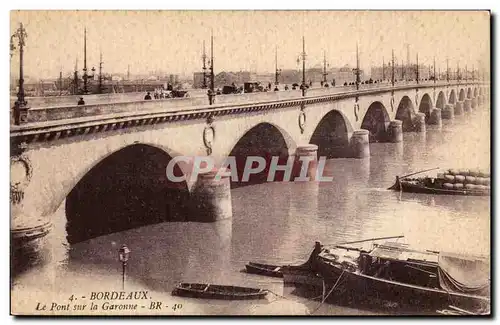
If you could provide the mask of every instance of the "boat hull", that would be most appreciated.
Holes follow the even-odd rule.
[[[264,264],[250,262],[249,264],[245,265],[247,274],[248,273],[260,275],[272,277],[283,277],[282,268],[281,266]]]
[[[490,196],[490,190],[472,190],[468,189],[456,190],[451,190],[439,188],[434,188],[399,180],[397,180],[395,184],[388,189],[399,191],[415,193],[435,194],[448,195],[455,195],[478,196]]]
[[[260,289],[233,286],[207,285],[203,285],[207,287],[204,289],[201,284],[181,284],[172,291],[172,295],[193,298],[228,300],[241,300],[264,299],[269,291]]]
[[[316,287],[323,287],[323,278],[316,273],[309,270],[305,270],[284,270],[283,273],[284,285],[304,285]]]
[[[430,288],[382,279],[347,270],[344,271],[340,268],[323,261],[319,260],[314,264],[317,272],[325,278],[325,282],[328,290],[336,283],[338,278],[342,275],[341,279],[337,284],[344,290],[351,291],[354,295],[362,297],[371,297],[384,298],[389,300],[396,301],[409,305],[419,304],[432,306],[453,304],[466,306],[469,308],[481,308],[491,303],[488,297],[487,297],[448,292],[435,288]]]

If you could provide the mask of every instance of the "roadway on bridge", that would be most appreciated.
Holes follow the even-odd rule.
[[[79,98],[84,97],[86,105],[94,105],[115,103],[143,101],[146,92],[134,92],[130,93],[96,94],[82,96],[78,95],[66,96],[36,97],[27,97],[29,108],[67,107],[70,106],[76,106]],[[333,94],[352,91],[356,90],[355,86],[350,86],[324,87],[314,86],[307,91],[308,96]],[[240,102],[243,98],[240,97],[251,95],[247,93],[243,94],[219,95],[215,98],[225,98],[220,102],[227,103],[233,102],[231,99],[234,98],[234,102]],[[287,99],[301,97],[301,90],[283,90],[284,85],[280,85],[280,93],[286,92],[288,95],[278,97]],[[203,89],[188,89],[189,98],[199,98],[207,97],[207,91]],[[387,83],[364,85],[360,85],[360,90],[365,90],[383,87],[389,87],[391,83]],[[252,99],[259,101],[259,95],[264,93],[252,93],[248,102],[252,102]],[[168,98],[160,101],[178,101],[184,99],[174,98],[176,99]],[[13,107],[16,97],[10,97],[10,106]],[[400,86],[410,84],[415,84],[410,82],[404,83],[398,82],[395,86]],[[200,102],[200,104],[208,104],[208,97],[205,103]],[[443,84],[443,82],[438,82],[437,85]],[[423,84],[428,84],[433,82],[420,83]],[[270,96],[265,96],[266,100]],[[181,107],[186,105],[178,105]],[[274,91],[269,92],[274,93]]]

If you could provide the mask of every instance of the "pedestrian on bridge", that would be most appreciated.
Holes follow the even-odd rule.
[[[79,101],[78,101],[77,105],[85,105],[85,103],[83,97],[80,97]]]
[[[151,100],[152,99],[150,93],[151,92],[147,92],[146,97],[145,95],[144,100]]]

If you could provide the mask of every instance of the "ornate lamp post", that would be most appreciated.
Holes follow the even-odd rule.
[[[203,64],[202,69],[203,73],[202,88],[202,89],[206,89],[207,87],[207,78],[206,71],[207,69],[206,64],[206,60],[207,56],[205,52],[205,41],[203,41],[203,53],[202,58]]]
[[[449,85],[449,62],[448,58],[447,57],[446,62],[446,80]]]
[[[416,80],[418,86],[419,83],[419,67],[418,56],[418,52],[416,55]]]
[[[433,79],[435,85],[436,83],[436,63],[435,58],[434,56],[433,67]]]
[[[328,86],[327,79],[327,74],[328,76],[327,70],[326,53],[324,50],[324,58],[323,75],[323,79],[322,84],[326,87]]]
[[[275,56],[275,85],[279,85],[279,77],[281,74],[282,70],[280,69],[278,69],[277,54],[277,49],[276,47]]]
[[[360,80],[360,74],[359,59],[358,42],[356,45],[356,67],[354,73],[355,71],[355,80],[356,90],[359,90]]]
[[[305,50],[305,39],[303,35],[303,50],[301,54],[302,58],[302,85],[301,83],[302,96],[305,96],[306,92],[306,86],[305,67],[306,55],[307,57]]]
[[[122,261],[122,290],[126,289],[125,288],[125,278],[127,261],[129,260],[130,250],[126,245],[122,245],[122,246],[119,250],[119,259],[121,263]]]
[[[210,66],[210,87],[208,91],[209,103],[211,106],[214,102],[215,95],[214,78],[214,66],[213,47],[213,33],[211,36],[211,55],[209,64]]]
[[[16,31],[11,37],[10,42],[11,58],[13,54],[12,52],[16,49],[14,42],[14,38],[18,39],[19,52],[20,56],[19,79],[19,89],[17,95],[17,100],[13,109],[14,111],[14,124],[19,125],[27,122],[27,118],[29,106],[25,98],[24,86],[23,69],[23,58],[25,42],[27,35],[22,23],[20,23],[20,27]]]
[[[382,74],[382,79],[384,83],[385,81],[385,61],[383,56]]]
[[[395,79],[394,62],[394,50],[392,50],[392,61],[391,78],[391,83],[394,88]]]

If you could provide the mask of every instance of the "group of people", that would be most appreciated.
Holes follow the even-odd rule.
[[[151,92],[147,92],[147,93],[144,98],[144,100],[150,100],[154,98],[155,99],[161,99],[170,98],[170,93],[162,88],[158,88],[154,90],[153,95],[154,96],[151,96]]]

